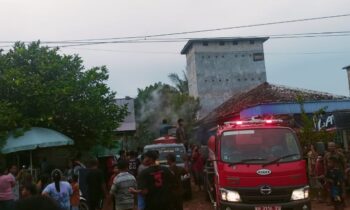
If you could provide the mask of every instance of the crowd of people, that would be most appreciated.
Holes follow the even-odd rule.
[[[184,193],[188,185],[185,185],[185,180],[192,176],[198,187],[198,191],[202,189],[204,160],[199,150],[200,148],[193,145],[189,147],[188,152],[183,158],[185,164],[183,168],[176,164],[176,155],[172,153],[167,154],[167,166],[160,165],[157,160],[159,156],[158,151],[148,151],[138,157],[136,152],[130,151],[127,153],[121,150],[119,158],[115,160],[112,173],[107,179],[106,177],[107,171],[103,171],[99,168],[98,159],[92,158],[85,162],[86,166],[78,160],[71,160],[67,170],[52,169],[48,175],[45,168],[45,160],[42,165],[43,167],[39,180],[35,183],[28,170],[18,170],[17,166],[13,165],[8,168],[2,167],[0,171],[0,210],[21,210],[25,205],[27,209],[40,209],[37,205],[53,205],[52,210],[58,209],[63,210],[79,210],[80,192],[83,191],[83,195],[90,210],[102,209],[108,206],[116,210],[126,210],[130,209],[147,210],[179,210],[183,209]]]
[[[310,183],[311,189],[313,193],[312,197],[320,202],[327,202],[328,205],[333,205],[335,209],[343,209],[346,205],[346,187],[350,187],[349,175],[350,169],[348,159],[344,151],[333,142],[328,142],[327,146],[327,150],[325,152],[317,150],[315,145],[310,145],[308,149],[307,155],[308,163],[308,170],[310,178]]]

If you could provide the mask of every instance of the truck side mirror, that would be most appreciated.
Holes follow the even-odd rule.
[[[215,154],[216,150],[216,137],[215,136],[211,136],[208,141],[208,148],[214,152]]]

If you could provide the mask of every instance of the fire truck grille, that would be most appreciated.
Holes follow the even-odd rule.
[[[239,190],[239,193],[243,202],[243,203],[262,204],[268,204],[289,202],[291,198],[291,196],[292,190],[288,189],[282,189],[284,188],[280,189],[272,189],[272,190],[271,194],[267,195],[263,195],[260,191],[260,189],[244,189]]]

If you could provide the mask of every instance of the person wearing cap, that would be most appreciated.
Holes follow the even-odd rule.
[[[144,155],[144,161],[149,162],[150,166],[142,171],[139,175],[138,180],[138,186],[140,190],[144,196],[145,200],[145,210],[168,210],[172,208],[171,203],[171,199],[172,193],[168,193],[173,189],[173,183],[175,182],[175,178],[168,168],[160,165],[156,165],[156,161],[159,157],[155,151],[147,151]]]
[[[72,187],[71,186],[68,182],[64,181],[61,180],[62,174],[62,173],[59,169],[55,169],[54,171],[53,169],[51,176],[53,181],[54,182],[50,184],[43,190],[42,195],[48,196],[50,197],[58,203],[62,210],[70,210],[70,198],[73,193]]]
[[[131,188],[135,188],[137,187],[136,180],[134,176],[128,172],[128,163],[126,160],[122,160],[117,163],[117,167],[119,172],[117,176],[114,178],[112,186],[110,190],[110,194],[114,197],[115,210],[132,210],[134,207],[134,194],[128,190]]]

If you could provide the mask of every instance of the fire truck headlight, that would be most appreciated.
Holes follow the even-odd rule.
[[[291,200],[300,200],[309,198],[309,186],[304,187],[299,189],[294,190],[291,197]]]
[[[240,202],[241,200],[240,196],[238,192],[224,189],[221,188],[220,191],[221,195],[221,199],[225,201],[234,202]]]

